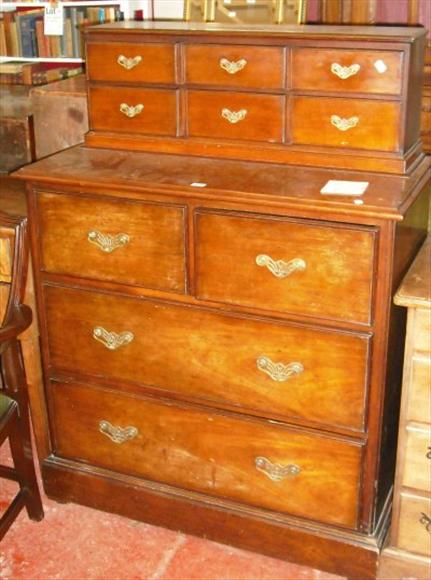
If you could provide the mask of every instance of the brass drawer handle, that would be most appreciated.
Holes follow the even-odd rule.
[[[137,66],[142,60],[142,56],[138,55],[134,57],[129,58],[124,55],[119,55],[117,61],[118,64],[127,70],[130,70]]]
[[[242,120],[246,117],[247,113],[247,109],[241,109],[238,111],[231,111],[231,110],[227,108],[223,108],[221,112],[221,116],[225,119],[231,124],[235,124]]]
[[[135,106],[131,106],[125,103],[121,103],[119,109],[121,113],[122,113],[129,118],[133,118],[137,116],[143,111],[144,107],[144,105],[140,103]]]
[[[298,465],[292,464],[282,465],[277,463],[273,463],[265,457],[261,456],[255,458],[255,465],[257,470],[262,472],[270,479],[277,482],[289,477],[294,477],[300,473],[301,469]]]
[[[299,258],[295,258],[287,262],[283,260],[274,260],[269,256],[265,254],[259,254],[256,258],[256,263],[258,266],[267,267],[272,274],[278,278],[284,278],[288,276],[297,271],[304,271],[306,268],[306,263],[303,259]]]
[[[343,66],[335,62],[331,64],[331,72],[338,77],[343,80],[345,80],[352,76],[356,75],[359,71],[361,67],[359,64],[353,64],[349,66]]]
[[[228,73],[231,74],[235,74],[240,71],[244,69],[247,64],[247,60],[245,59],[240,59],[237,61],[229,61],[229,60],[225,58],[221,58],[219,62],[220,67]]]
[[[87,237],[88,241],[94,244],[100,248],[103,252],[107,253],[111,253],[118,248],[123,246],[129,243],[130,239],[129,234],[121,233],[115,236],[110,234],[103,234],[96,230],[92,230],[88,232]]]
[[[334,126],[339,130],[344,132],[354,127],[356,127],[359,122],[359,117],[354,116],[349,118],[342,118],[337,115],[332,115],[330,120],[332,125]]]
[[[139,433],[137,428],[132,426],[124,427],[114,426],[106,420],[101,420],[99,423],[99,431],[103,434],[107,436],[112,441],[117,444],[121,444],[136,437]]]
[[[256,363],[258,370],[259,370],[265,373],[273,380],[279,382],[284,382],[291,378],[300,374],[305,370],[302,364],[298,362],[294,362],[287,364],[280,363],[275,363],[268,357],[262,355],[257,358]]]
[[[93,338],[97,341],[101,342],[107,349],[111,350],[115,350],[130,343],[134,340],[134,334],[129,331],[125,331],[121,333],[110,332],[100,326],[98,326],[93,329]]]
[[[419,521],[425,528],[427,532],[431,533],[431,518],[427,515],[425,513],[421,512],[421,516],[419,520]]]

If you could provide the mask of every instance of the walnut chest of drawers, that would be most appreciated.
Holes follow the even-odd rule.
[[[397,304],[408,308],[408,315],[401,412],[398,448],[396,482],[394,496],[393,517],[391,527],[390,546],[383,551],[379,576],[383,578],[400,578],[406,575],[413,578],[427,578],[431,567],[431,271],[431,238],[428,238],[409,271],[395,297]]]
[[[404,311],[392,305],[393,294],[426,234],[430,166],[413,137],[419,112],[406,79],[419,64],[420,32],[392,32],[377,33],[378,42],[340,34],[330,42],[326,32],[265,33],[248,32],[239,52],[231,48],[239,41],[231,29],[199,36],[170,24],[138,27],[128,23],[122,28],[91,28],[88,39],[90,126],[86,144],[51,157],[17,172],[28,184],[46,384],[46,423],[36,430],[46,492],[61,501],[74,501],[361,579],[375,576],[378,553],[387,530],[390,512],[399,398]],[[324,144],[306,146],[289,160],[287,102],[299,110],[298,136],[307,134],[306,109],[327,116],[330,102],[345,103],[351,98],[390,111],[389,151],[362,136],[342,162],[342,150],[322,132]],[[321,194],[322,187],[331,179],[368,183],[362,196]],[[340,77],[326,71],[334,63],[353,71],[368,69],[338,96]],[[324,165],[326,152],[328,165],[374,164],[389,168],[386,174],[308,166],[315,160]],[[321,67],[318,97],[302,57]],[[297,98],[289,93],[293,80],[305,94]],[[235,132],[238,125],[252,117],[254,126]],[[391,71],[382,85],[377,69]],[[230,96],[229,113],[219,103]],[[288,61],[297,73],[286,77]],[[338,109],[343,120],[348,109]]]

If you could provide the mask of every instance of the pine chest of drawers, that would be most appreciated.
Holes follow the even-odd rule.
[[[231,30],[207,42],[166,25],[138,29],[127,23],[123,29],[95,28],[89,32],[90,121],[92,129],[85,146],[73,148],[17,172],[28,185],[46,384],[37,404],[46,403],[46,419],[35,421],[46,493],[62,501],[74,501],[346,575],[364,578],[373,577],[390,515],[400,381],[404,311],[391,306],[393,294],[426,234],[430,165],[416,145],[407,176],[392,173],[403,157],[356,149],[348,158],[388,163],[387,174],[280,164],[286,131],[286,61],[295,69],[294,82],[308,93],[295,100],[299,109],[304,99],[319,99],[319,107],[337,98],[337,77],[325,70],[333,61],[344,67],[384,61],[390,72],[386,85],[368,75],[356,78],[349,90],[392,109],[405,120],[416,117],[405,75],[418,53],[421,35],[413,32],[411,52],[394,41],[382,57],[380,41],[367,47],[375,54],[364,54],[351,44],[344,57],[327,37],[321,47],[285,48],[281,34],[250,37],[239,53],[219,46],[236,42]],[[220,96],[233,98],[232,112],[251,111],[258,100],[254,129],[231,133],[241,121],[220,109]],[[361,196],[321,194],[322,188],[332,179],[369,183]],[[320,85],[325,96],[314,97],[302,58],[308,57],[321,67]],[[328,164],[343,157],[325,140],[325,150],[303,149],[305,166],[329,153]],[[234,67],[246,72],[241,78],[225,70]],[[180,139],[177,131],[187,123],[188,136]],[[140,115],[151,108],[150,121]],[[256,67],[246,66],[256,57]],[[178,79],[189,79],[185,88]]]

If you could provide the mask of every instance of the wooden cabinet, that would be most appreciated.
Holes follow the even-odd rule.
[[[420,59],[420,32],[379,30],[364,44],[359,32],[338,33],[336,50],[327,30],[270,30],[233,34],[231,28],[211,30],[170,24],[131,24],[117,30],[110,25],[89,32],[90,114],[92,129],[86,144],[37,162],[17,174],[28,183],[46,385],[47,422],[37,433],[47,494],[62,501],[74,501],[352,577],[373,578],[387,529],[391,507],[400,376],[399,338],[404,332],[403,312],[392,305],[393,294],[426,234],[430,163],[415,144],[415,162],[406,173],[394,174],[395,151],[361,154],[383,140],[395,150],[398,135],[413,135],[419,111],[408,91],[409,58]],[[295,102],[361,104],[361,121],[371,102],[388,128],[360,133],[353,149],[326,141],[321,118],[315,131],[321,144],[295,149],[304,165],[278,163],[292,124]],[[391,71],[386,95],[368,73],[351,94],[323,86],[292,93],[289,69],[293,50],[309,50],[316,40],[326,67],[343,42],[348,54],[344,61],[337,52],[338,65],[368,63],[362,52],[369,49],[379,61],[385,44]],[[147,81],[133,74],[146,60],[132,62],[130,81],[111,79],[116,56],[99,79],[91,60],[104,40],[126,58],[140,57],[140,47],[174,46],[174,84],[168,70],[163,83],[149,64]],[[321,193],[334,178],[343,186],[366,182],[361,195]],[[103,107],[125,102],[143,108],[121,122]],[[333,163],[350,164],[354,158],[364,169],[372,158],[387,172],[333,170]],[[143,99],[150,94],[176,95],[176,116],[158,99]],[[417,462],[418,438],[410,438],[411,461]],[[262,63],[274,56],[267,78]],[[175,136],[160,134],[165,122]],[[102,106],[93,95],[109,95]],[[198,58],[208,54],[208,71]],[[401,77],[398,59],[406,59]],[[311,167],[312,160],[330,167]],[[148,125],[139,119],[148,112]]]
[[[430,267],[431,249],[431,238],[428,238],[403,282],[395,297],[395,303],[408,308],[408,315],[401,412],[398,447],[397,468],[394,497],[394,509],[389,546],[383,551],[379,574],[380,578],[402,578],[407,568],[410,572],[410,576],[427,578],[431,564],[431,487],[430,474],[431,452],[431,283]]]
[[[422,155],[420,141],[420,91],[426,32],[422,29],[357,27],[348,30],[338,27],[303,26],[300,31],[287,27],[260,27],[250,30],[224,25],[209,28],[199,23],[180,23],[164,28],[162,23],[152,25],[153,33],[147,35],[140,24],[131,22],[87,29],[87,50],[90,105],[90,131],[86,138],[87,146],[142,150],[277,162],[403,173]],[[100,65],[101,45],[109,60]],[[155,67],[158,50],[160,54],[159,66]]]

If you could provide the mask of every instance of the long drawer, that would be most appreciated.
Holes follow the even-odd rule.
[[[179,206],[99,198],[41,192],[38,197],[38,204],[41,238],[42,267],[45,271],[76,276],[183,292],[185,288],[185,248],[184,235],[185,209]]]
[[[201,211],[196,214],[197,245],[196,258],[197,298],[261,308],[267,310],[287,312],[367,323],[371,321],[371,306],[376,234],[374,229],[271,218],[266,216],[231,214]]]
[[[369,343],[367,336],[310,329],[299,326],[224,315],[205,310],[149,300],[137,299],[59,287],[48,286],[44,289],[48,326],[50,364],[56,369],[70,373],[79,372],[116,381],[138,382],[221,406],[233,406],[265,417],[281,417],[358,430],[364,429],[364,411],[367,388],[367,370]]]
[[[355,528],[357,517],[357,503],[360,481],[361,447],[356,444],[319,435],[311,435],[286,428],[171,404],[167,405],[157,401],[67,383],[54,385],[51,391],[56,455],[79,460],[110,469],[248,504],[316,520]]]

